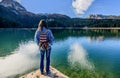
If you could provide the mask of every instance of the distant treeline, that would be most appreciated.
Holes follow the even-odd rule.
[[[3,28],[15,28],[21,25],[19,24],[21,23],[15,22],[17,21],[10,20],[6,18],[0,17],[0,27]]]
[[[73,17],[72,22],[71,24],[76,27],[86,27],[84,26],[91,27],[120,27],[120,19],[84,19],[74,18]]]
[[[71,18],[66,20],[62,19],[64,20],[60,19],[55,19],[49,20],[51,19],[44,19],[47,20],[47,23],[49,27],[120,27],[120,19],[87,19],[75,18]],[[6,18],[0,17],[0,28],[36,28],[38,24],[38,18],[37,21],[33,24],[35,25],[26,25],[22,23],[18,22],[20,21],[11,20]],[[28,21],[31,22],[33,21]]]
[[[21,23],[21,22],[9,19],[8,18],[0,17],[0,28],[35,28],[35,25],[34,25],[29,24],[29,26],[27,21],[25,25],[25,23]],[[26,24],[27,24],[27,25],[26,26]]]

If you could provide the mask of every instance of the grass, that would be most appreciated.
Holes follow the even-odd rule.
[[[97,71],[93,71],[85,69],[75,68],[72,67],[72,68],[68,66],[69,67],[65,67],[63,66],[61,67],[56,67],[56,68],[66,75],[70,77],[71,78],[119,78],[119,75],[115,75],[114,73],[102,71],[103,72]]]

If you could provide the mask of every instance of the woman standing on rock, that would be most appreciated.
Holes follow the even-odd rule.
[[[50,71],[50,58],[51,50],[51,46],[53,43],[54,37],[50,29],[48,29],[46,22],[43,20],[41,20],[38,25],[38,27],[35,34],[35,41],[39,47],[41,57],[40,60],[40,68],[41,74],[44,74],[44,56],[46,53],[46,73],[48,74],[52,73]]]

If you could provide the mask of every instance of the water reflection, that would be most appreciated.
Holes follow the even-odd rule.
[[[119,78],[120,68],[120,47],[119,49],[120,43],[120,31],[118,30],[107,30],[109,31],[103,30],[53,30],[53,31],[55,38],[55,42],[53,46],[52,57],[52,65],[64,73],[72,78],[95,78]],[[0,35],[2,36],[0,39],[0,57],[5,57],[9,55],[12,56],[11,52],[14,52],[15,49],[20,47],[18,46],[23,42],[24,44],[24,42],[32,40],[33,41],[35,30],[17,30],[11,29],[13,30],[9,30],[5,29],[7,30],[0,30]],[[24,48],[26,47],[20,49],[24,49],[25,50],[20,50],[20,52],[22,51],[23,53],[27,51],[29,54],[29,48],[28,46],[26,51]],[[95,65],[95,71],[94,73],[88,70],[90,68],[94,67]],[[81,68],[74,68],[74,64],[76,64],[77,61],[78,65]],[[88,69],[87,70],[82,70],[81,67],[84,68],[88,67]],[[33,47],[32,47],[30,52],[31,52]],[[19,59],[23,58],[23,54],[22,57]],[[13,56],[15,55],[17,54],[13,54]],[[30,44],[27,45],[30,46]],[[25,65],[23,64],[22,64],[23,66]],[[27,60],[30,61],[32,60]],[[38,64],[37,61],[36,63]],[[74,63],[72,64],[69,63]],[[33,44],[32,46],[34,46]],[[68,60],[69,58],[69,62]],[[4,63],[6,63],[5,61]],[[73,72],[74,70],[74,74]],[[75,44],[76,43],[78,44]],[[73,48],[70,48],[71,47]],[[31,59],[31,56],[30,57]]]
[[[54,36],[55,34],[56,39],[62,39],[66,38],[70,36],[75,37],[77,37],[82,36],[80,37],[86,36],[90,38],[90,40],[99,40],[97,41],[101,40],[105,40],[104,39],[109,37],[112,38],[120,38],[120,30],[53,30]]]
[[[106,38],[103,36],[99,36],[97,37],[88,37],[86,38],[90,41],[102,41]]]

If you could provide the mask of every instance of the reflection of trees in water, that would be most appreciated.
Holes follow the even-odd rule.
[[[0,56],[4,56],[10,54],[11,54],[12,51],[16,49],[19,45],[20,43],[30,41],[28,40],[33,40],[35,31],[33,30],[31,30],[27,29],[29,30],[19,29],[0,29],[0,37],[1,35],[0,40]]]
[[[99,40],[103,40],[105,36],[106,37],[120,37],[120,30],[99,30],[95,29],[97,30],[52,30],[56,38],[59,39],[59,38],[62,39],[69,37],[69,36],[74,37],[85,36],[89,36],[87,37],[91,38],[91,40],[95,40],[93,39]]]

